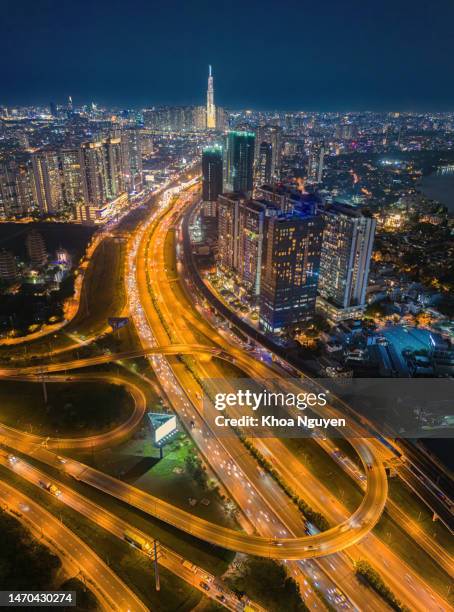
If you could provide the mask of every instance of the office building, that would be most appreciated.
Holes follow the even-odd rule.
[[[227,135],[227,140],[224,171],[225,175],[224,185],[225,191],[241,193],[248,197],[252,194],[253,184],[254,157],[255,137],[254,132],[240,131],[230,131]]]
[[[339,320],[360,315],[366,304],[366,293],[376,225],[376,221],[372,217],[366,216],[359,210],[347,204],[335,203],[326,206],[323,216],[325,223],[320,271],[318,308],[333,320]]]
[[[205,202],[217,202],[218,196],[222,193],[223,181],[223,154],[222,147],[215,145],[213,146],[204,148],[202,155],[202,200]]]
[[[206,117],[206,125],[207,129],[216,129],[216,110],[214,102],[214,85],[213,83],[212,68],[210,64],[209,69],[208,83],[207,92]]]
[[[266,216],[265,222],[260,291],[260,326],[265,332],[278,333],[291,326],[309,321],[315,312],[318,279],[320,263],[323,221],[321,216],[295,210],[288,213]]]
[[[46,263],[47,259],[47,254],[45,244],[42,235],[36,230],[31,230],[26,237],[26,248],[28,257],[33,267],[41,267]]]

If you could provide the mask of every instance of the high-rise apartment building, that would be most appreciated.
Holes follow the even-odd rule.
[[[47,254],[45,244],[42,235],[36,230],[31,230],[26,237],[26,248],[28,257],[32,265],[36,267],[39,267],[45,264],[47,260]]]
[[[272,158],[273,152],[271,143],[266,142],[262,142],[259,147],[258,157],[256,161],[256,185],[261,185],[270,184],[272,179]]]
[[[225,130],[227,126],[226,113],[224,109],[224,108],[217,106],[216,109],[216,129],[221,132]]]
[[[33,213],[37,208],[37,198],[33,170],[30,157],[22,157],[17,159],[13,159],[0,163],[0,218],[7,219],[24,216]]]
[[[281,207],[281,201],[262,198],[250,200],[237,193],[228,193],[218,197],[218,263],[220,270],[234,276],[235,280],[257,298],[260,309],[260,326],[265,331],[275,333],[297,323],[302,323],[310,319],[315,313],[323,227],[323,219],[317,208],[295,199]]]
[[[280,177],[281,157],[282,143],[282,127],[271,125],[266,125],[264,126],[259,126],[256,130],[255,155],[256,164],[257,166],[260,156],[260,148],[263,143],[268,143],[271,147],[271,166],[270,171],[272,180],[278,180]]]
[[[107,186],[106,191],[108,200],[116,198],[121,193],[125,191],[124,170],[123,156],[122,141],[120,137],[109,137],[103,143],[103,147],[105,152],[106,164],[106,181]]]
[[[218,201],[218,265],[223,269],[229,272],[236,272],[238,264],[238,234],[239,208],[240,202],[244,201],[244,197],[238,193],[228,193],[219,196]]]
[[[323,222],[321,216],[294,210],[294,211],[266,217],[265,223],[260,290],[260,327],[266,332],[277,333],[290,326],[308,321],[314,314],[315,310],[320,262]]]
[[[142,136],[140,130],[134,128],[130,128],[122,131],[121,135],[122,151],[122,172],[125,189],[130,193],[137,193],[141,191],[143,187],[142,145]]]
[[[227,135],[227,140],[224,171],[225,173],[225,178],[224,182],[226,191],[242,193],[246,196],[252,195],[253,183],[254,157],[255,137],[254,132],[240,131],[230,131]]]
[[[216,108],[214,102],[214,85],[213,83],[212,68],[210,64],[209,69],[208,83],[207,92],[206,117],[207,125],[206,123],[207,129],[216,129]]]
[[[366,304],[366,293],[376,225],[376,221],[372,217],[366,216],[359,210],[347,204],[335,203],[326,206],[324,213],[325,226],[323,234],[323,244],[320,271],[318,305],[333,321],[360,315]]]
[[[99,141],[97,142],[84,143],[81,147],[81,160],[83,199],[85,203],[94,206],[101,206],[108,198],[107,162],[103,142]]]
[[[312,143],[308,157],[307,170],[307,179],[309,183],[320,183],[323,181],[324,159],[326,151],[324,143]]]
[[[0,280],[10,282],[16,280],[17,276],[17,268],[16,261],[14,255],[10,252],[3,249],[0,252]]]
[[[32,154],[32,162],[38,207],[41,215],[53,215],[63,212],[64,208],[64,199],[62,173],[60,166],[58,151],[43,149]]]
[[[59,151],[60,164],[62,173],[62,185],[64,201],[69,210],[74,211],[76,204],[80,203],[83,199],[81,165],[81,154],[79,148],[64,148]]]
[[[258,296],[260,292],[261,281],[264,238],[267,217],[278,215],[278,208],[272,203],[265,200],[261,201],[257,200],[246,200],[240,203],[238,213],[238,249],[237,274],[239,280],[250,292],[254,296]]]

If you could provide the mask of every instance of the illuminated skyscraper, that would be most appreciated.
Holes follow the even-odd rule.
[[[239,131],[230,131],[227,136],[227,142],[225,164],[225,185],[226,191],[241,193],[248,197],[252,194],[253,184],[254,153],[255,141],[255,135],[253,132]]]
[[[218,264],[223,269],[230,272],[236,272],[238,264],[238,230],[239,210],[240,202],[244,201],[240,194],[236,193],[227,193],[229,194],[220,195],[218,199]]]
[[[307,179],[309,183],[321,183],[323,179],[324,162],[325,152],[325,147],[323,143],[313,143],[309,154],[307,168]]]
[[[29,156],[20,156],[17,158],[12,158],[0,163],[0,219],[6,219],[18,216],[18,217],[35,212],[38,206],[34,176],[31,160]]]
[[[62,186],[62,175],[60,170],[58,153],[51,150],[41,150],[33,154],[32,158],[32,162],[38,205],[41,214],[47,215],[51,215],[62,211],[64,207],[63,191]]]
[[[335,203],[327,206],[324,212],[325,226],[323,234],[323,242],[319,284],[319,295],[318,305],[333,321],[358,315],[364,309],[366,302],[366,292],[376,224],[375,219],[364,215],[357,209],[346,204]]]
[[[260,327],[266,332],[278,332],[289,326],[309,320],[315,313],[317,286],[320,261],[323,222],[321,216],[295,210],[291,212],[265,217],[265,223],[260,290]]]
[[[272,145],[267,142],[262,142],[259,147],[258,158],[256,164],[256,186],[259,186],[271,183],[272,173]]]
[[[255,157],[256,161],[256,167],[259,163],[261,143],[268,143],[271,147],[271,157],[270,172],[272,181],[280,178],[281,157],[282,141],[282,127],[271,125],[264,125],[266,126],[261,126],[256,129]]]
[[[81,158],[80,150],[77,148],[66,148],[59,151],[63,183],[62,184],[65,203],[70,210],[74,211],[76,204],[82,201],[83,197],[82,189]]]
[[[121,136],[122,151],[123,181],[128,192],[141,192],[143,185],[142,148],[142,137],[139,129],[131,128],[122,131]]]
[[[214,102],[214,92],[212,71],[211,64],[209,67],[208,85],[207,92],[207,112],[206,116],[207,122],[207,129],[216,129],[216,110]]]
[[[222,192],[223,182],[223,152],[220,146],[215,145],[204,149],[202,155],[202,197],[204,204],[203,210],[206,215],[211,216],[216,216],[216,204],[218,197]]]

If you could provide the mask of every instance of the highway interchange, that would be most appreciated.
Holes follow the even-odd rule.
[[[193,369],[200,379],[222,378],[222,372],[213,356],[233,363],[250,377],[259,380],[282,378],[282,385],[287,384],[278,365],[271,366],[253,358],[227,331],[214,329],[208,318],[199,316],[200,304],[194,303],[192,310],[181,299],[184,291],[168,273],[165,248],[169,233],[179,227],[180,217],[197,196],[197,186],[189,184],[164,193],[148,218],[131,237],[125,274],[129,311],[138,333],[143,348],[115,354],[57,362],[43,366],[1,368],[0,375],[5,378],[63,380],[75,384],[84,378],[105,377],[111,382],[127,386],[135,401],[135,410],[129,420],[110,432],[95,437],[66,440],[48,438],[44,441],[38,437],[3,426],[0,431],[4,444],[25,454],[33,453],[35,458],[116,497],[206,541],[237,551],[285,560],[299,583],[308,605],[319,606],[320,602],[315,593],[307,587],[306,575],[312,572],[312,561],[300,562],[305,558],[323,557],[317,561],[331,580],[342,574],[342,587],[347,596],[345,607],[368,610],[385,608],[383,603],[368,590],[355,586],[351,563],[343,551],[347,550],[350,558],[382,559],[380,569],[402,600],[416,610],[431,609],[449,610],[447,603],[415,574],[370,532],[379,519],[387,501],[387,479],[383,463],[384,452],[367,438],[357,437],[351,440],[363,464],[367,481],[362,483],[365,493],[362,503],[352,516],[309,473],[304,476],[314,486],[306,487],[294,478],[301,466],[278,439],[257,440],[262,454],[272,459],[286,480],[315,506],[325,506],[334,527],[313,536],[304,535],[304,521],[273,480],[260,475],[253,458],[246,453],[239,439],[220,440],[208,429],[200,399],[201,390]],[[208,522],[66,456],[63,464],[53,449],[100,447],[120,442],[133,432],[144,415],[146,403],[140,388],[119,375],[115,378],[112,374],[65,374],[69,370],[140,356],[147,356],[169,401],[214,472],[245,515],[245,532],[235,531]],[[126,527],[115,517],[108,517],[106,511],[90,506],[90,500],[82,500],[67,486],[62,486],[63,494],[80,513],[95,521],[103,515],[106,524],[115,525],[113,532],[120,537]],[[163,555],[170,570],[181,574],[181,562],[170,551]],[[24,474],[33,480],[36,469],[21,461]],[[228,594],[228,607],[235,609],[237,602]],[[395,572],[411,577],[405,585]],[[336,414],[336,409],[330,405],[325,413]],[[444,561],[452,573],[452,558]],[[190,359],[190,369],[180,356]],[[185,577],[194,583],[194,574]],[[9,464],[4,456],[1,463]]]

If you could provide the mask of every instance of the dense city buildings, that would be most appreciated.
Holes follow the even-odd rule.
[[[445,612],[454,611],[454,458],[454,81],[452,77],[454,3],[450,0],[385,0],[380,3],[330,1],[279,3],[263,0],[217,2],[46,2],[8,0],[2,6],[0,29],[0,512],[0,606],[112,612]]]

